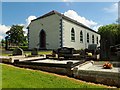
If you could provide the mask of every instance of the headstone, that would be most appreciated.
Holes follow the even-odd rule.
[[[61,57],[67,58],[67,59],[73,56],[73,52],[74,48],[71,48],[63,47],[61,48],[60,48],[57,50],[58,58]]]
[[[5,39],[5,49],[8,50],[8,36],[6,36]]]
[[[67,62],[67,74],[68,76],[72,76],[73,73],[71,69],[73,64],[73,62]]]
[[[58,53],[63,54],[73,54],[73,52],[74,48],[73,48],[61,47],[63,48],[59,48],[57,53],[60,54]]]
[[[13,50],[13,56],[18,55],[24,55],[24,52],[21,48],[17,47]]]
[[[31,51],[31,55],[38,55],[38,51],[37,48],[35,48]]]
[[[120,51],[117,51],[117,56],[119,60],[120,58]]]
[[[97,48],[97,44],[89,44],[88,46],[88,50],[96,50]]]

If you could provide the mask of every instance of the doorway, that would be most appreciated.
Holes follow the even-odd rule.
[[[41,30],[40,33],[40,49],[46,49],[46,34],[44,30]]]

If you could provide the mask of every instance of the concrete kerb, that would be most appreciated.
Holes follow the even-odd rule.
[[[30,60],[34,60],[39,59],[46,58],[45,55],[43,57],[39,56],[35,57],[27,57],[24,55],[19,55],[15,56],[2,56],[0,57],[0,61],[6,63],[14,63],[15,60],[24,61]]]
[[[25,55],[19,55],[17,56],[0,56],[0,60],[5,63],[14,63],[15,58],[16,59],[25,58]]]
[[[79,79],[91,82],[99,83],[111,86],[115,86],[120,87],[120,82],[119,84],[120,78],[120,72],[109,72],[97,71],[86,69],[84,69],[86,68],[88,68],[86,66],[90,67],[88,66],[90,66],[92,65],[88,63],[92,63],[91,62],[87,62],[87,64],[85,63],[84,63],[81,65],[77,66],[73,69],[73,77]],[[86,65],[85,66],[86,67],[84,68],[85,67],[83,65]]]
[[[120,82],[119,84],[120,78],[120,73],[116,73],[110,72],[112,73],[108,72],[95,71],[81,70],[77,70],[77,71],[76,75],[74,72],[74,77],[78,79],[81,79],[86,81],[98,83],[105,84],[111,86],[115,86],[120,87]]]

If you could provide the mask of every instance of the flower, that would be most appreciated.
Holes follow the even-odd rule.
[[[103,63],[103,68],[108,69],[112,69],[113,67],[113,65],[111,63],[107,62],[104,64]]]

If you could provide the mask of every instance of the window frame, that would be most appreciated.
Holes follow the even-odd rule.
[[[81,29],[80,34],[80,43],[83,43],[83,31]]]
[[[75,31],[73,27],[71,30],[71,42],[75,42]]]
[[[96,43],[99,44],[98,39],[98,35],[96,38]]]
[[[94,39],[94,35],[92,35],[92,44],[96,43],[95,42]]]
[[[89,33],[87,33],[87,43],[89,43]]]

